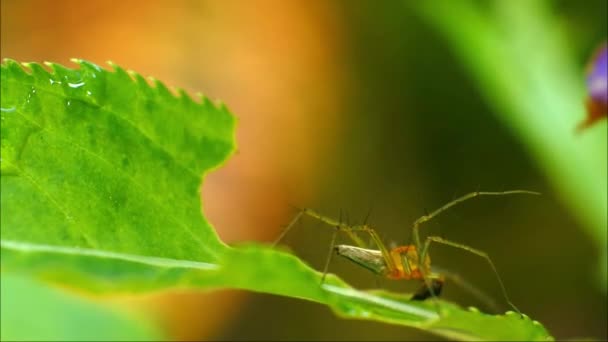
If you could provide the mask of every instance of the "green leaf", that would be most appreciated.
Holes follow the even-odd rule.
[[[200,213],[199,190],[201,175],[222,162],[234,150],[233,135],[234,119],[223,106],[215,106],[205,99],[196,104],[183,91],[177,98],[158,81],[152,87],[139,75],[114,66],[114,72],[105,71],[90,62],[78,61],[80,70],[67,69],[57,64],[48,64],[54,73],[50,73],[37,64],[28,64],[31,75],[15,62],[8,60],[2,67],[2,129],[1,133],[2,159],[1,164],[3,247],[7,244],[22,243],[37,246],[65,246],[132,255],[142,255],[194,261],[216,262],[224,246]]]
[[[339,278],[331,274],[327,276],[324,285],[320,286],[322,274],[313,270],[295,256],[266,248],[258,245],[242,245],[227,254],[226,265],[222,271],[217,272],[217,281],[230,287],[283,295],[304,299],[328,305],[335,313],[345,318],[372,320],[422,329],[432,333],[452,339],[469,340],[500,340],[545,341],[553,339],[541,324],[524,316],[510,312],[503,315],[487,315],[473,308],[465,310],[454,304],[443,300],[422,302],[409,300],[411,294],[398,295],[383,291],[362,291],[351,288]]]
[[[198,190],[201,176],[224,161],[234,150],[234,119],[223,106],[214,106],[205,99],[197,104],[181,91],[176,98],[158,81],[152,87],[140,76],[117,67],[111,72],[79,60],[80,69],[74,70],[50,63],[51,73],[36,64],[28,64],[26,71],[14,61],[7,60],[2,66],[2,130],[1,195],[2,251],[1,264],[3,272],[18,271],[37,275],[51,281],[97,292],[136,292],[180,288],[210,289],[215,288],[236,288],[294,297],[325,304],[341,316],[358,319],[368,319],[419,328],[450,338],[465,339],[489,339],[544,340],[552,338],[540,324],[519,315],[492,316],[461,308],[445,301],[413,302],[390,293],[357,291],[331,274],[320,287],[321,275],[292,254],[265,246],[252,244],[230,247],[222,243],[201,214]]]
[[[72,341],[95,340],[103,341],[118,340],[157,340],[162,337],[151,327],[135,317],[128,316],[114,308],[107,307],[47,286],[27,277],[4,273],[0,279],[2,299],[0,303],[0,338],[4,341]]]

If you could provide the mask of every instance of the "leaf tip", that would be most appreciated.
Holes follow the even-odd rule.
[[[196,103],[187,91],[182,88],[177,88],[177,90],[178,98],[179,98],[189,103],[196,104]]]
[[[3,61],[2,66],[2,70],[6,70],[7,72],[11,72],[17,74],[21,76],[25,76],[29,75],[29,69],[27,69],[20,63],[12,59],[6,58]]]
[[[229,108],[226,103],[221,100],[217,100],[216,102],[215,100],[214,106],[218,108],[218,110],[224,113],[231,113]]]
[[[33,62],[20,62],[22,63],[17,63],[19,67],[21,67],[25,72],[30,73],[31,73],[33,68],[36,68],[33,66],[37,64]]]
[[[19,63],[10,58],[3,58],[2,61],[2,67],[7,67],[11,65],[17,64]]]
[[[97,77],[96,75],[103,73],[104,71],[102,67],[96,64],[86,60],[80,59],[74,59],[78,61],[77,63],[81,69],[82,70],[90,71],[93,76],[93,77]]]
[[[215,102],[215,106],[219,109],[223,111],[229,111],[228,107],[227,106],[224,101],[218,100],[216,101]]]
[[[113,72],[118,76],[124,78],[125,80],[128,79],[132,81],[133,80],[132,75],[123,68],[111,61],[107,61],[108,65],[112,68]]]
[[[42,65],[38,63],[32,62],[23,62],[21,64],[27,72],[29,72],[33,75],[43,77],[49,77],[50,75],[50,70],[47,69]]]
[[[155,78],[149,77],[150,81],[152,82],[152,86],[157,92],[160,95],[167,98],[172,98],[175,96],[174,95],[164,83],[159,80]]]
[[[57,63],[46,61],[42,63],[50,69],[50,74],[54,74],[58,76],[64,76],[71,72],[70,71],[70,70],[62,65]]]
[[[204,107],[206,106],[210,106],[211,104],[211,103],[207,96],[200,92],[196,92],[195,94],[196,102],[202,106]]]

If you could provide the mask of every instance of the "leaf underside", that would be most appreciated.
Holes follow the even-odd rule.
[[[115,308],[102,305],[73,294],[54,288],[49,287],[39,281],[12,273],[2,273],[0,290],[2,294],[0,321],[0,340],[5,341],[86,341],[90,340],[105,341],[126,341],[159,340],[164,337],[154,326],[138,317],[127,314]]]
[[[488,315],[471,309],[466,310],[446,301],[414,302],[387,292],[357,291],[331,274],[320,287],[320,274],[291,254],[265,246],[252,244],[230,247],[221,242],[211,226],[200,213],[199,190],[202,175],[221,164],[235,150],[234,135],[235,119],[223,105],[215,105],[203,97],[195,101],[179,89],[176,96],[158,81],[149,82],[137,74],[113,65],[111,72],[89,62],[75,59],[78,69],[69,69],[56,64],[47,64],[49,70],[38,64],[20,64],[6,59],[1,68],[1,225],[1,271],[28,273],[65,286],[97,292],[112,293],[192,288],[196,289],[235,288],[294,297],[325,304],[341,316],[354,319],[367,319],[419,328],[450,338],[488,340],[547,340],[552,338],[539,323],[516,314]]]

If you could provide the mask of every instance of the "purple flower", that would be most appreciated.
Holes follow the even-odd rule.
[[[587,116],[577,127],[577,131],[581,131],[591,126],[608,115],[608,46],[605,42],[596,52],[588,65],[587,72],[587,77],[586,81],[587,85],[588,97],[586,102]]]
[[[587,86],[589,95],[593,101],[597,101],[607,105],[608,101],[608,47],[605,43],[595,55],[594,59],[590,62],[587,78]]]

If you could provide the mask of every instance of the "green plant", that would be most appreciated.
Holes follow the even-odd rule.
[[[131,293],[180,288],[208,289],[235,288],[300,298],[326,305],[343,317],[374,320],[418,328],[449,338],[492,340],[548,340],[553,339],[540,323],[513,313],[490,315],[440,300],[443,314],[439,315],[433,302],[410,302],[407,296],[381,291],[360,291],[353,289],[336,276],[329,274],[324,285],[320,286],[321,275],[292,254],[260,244],[225,245],[200,213],[199,193],[200,176],[220,165],[234,150],[234,118],[223,105],[214,105],[205,98],[196,103],[180,89],[176,97],[160,82],[154,80],[152,86],[137,73],[128,73],[115,65],[111,72],[85,61],[75,60],[80,69],[68,69],[56,64],[49,64],[50,72],[38,64],[26,64],[26,69],[14,61],[6,59],[1,68],[1,174],[2,274],[18,273],[34,275],[47,281],[98,293]]]
[[[4,341],[32,340],[43,341],[47,340],[79,341],[96,340],[100,341],[119,340],[160,340],[161,333],[155,329],[141,317],[134,317],[115,308],[85,300],[69,293],[47,286],[39,281],[23,276],[7,272],[3,272],[0,289],[2,296],[0,321],[2,329],[0,338]]]

